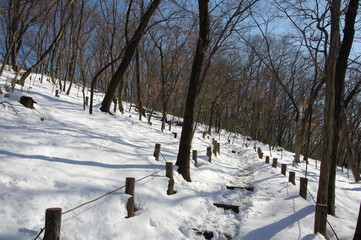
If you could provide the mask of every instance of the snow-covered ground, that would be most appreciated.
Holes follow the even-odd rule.
[[[174,174],[176,195],[167,195],[168,180],[165,176],[165,161],[175,163],[181,128],[173,125],[172,131],[160,131],[160,121],[154,118],[152,126],[147,125],[146,120],[139,121],[136,112],[127,112],[123,115],[118,113],[112,116],[99,111],[101,96],[97,96],[93,115],[82,109],[82,98],[80,90],[75,87],[69,97],[61,93],[59,99],[54,96],[54,86],[46,80],[40,84],[38,75],[32,74],[32,81],[28,80],[22,92],[17,88],[14,93],[0,95],[0,161],[0,240],[34,239],[44,225],[46,208],[62,207],[61,239],[165,239],[205,239],[202,232],[213,232],[213,239],[325,239],[319,234],[313,234],[314,214],[315,205],[311,195],[305,200],[299,196],[299,178],[305,175],[305,163],[292,167],[293,154],[286,151],[269,151],[269,146],[256,142],[257,147],[261,147],[264,153],[263,159],[259,159],[253,148],[254,141],[248,148],[243,146],[244,138],[239,135],[231,145],[227,140],[229,133],[214,136],[221,142],[221,155],[212,157],[211,164],[206,155],[206,148],[211,145],[211,140],[202,138],[201,132],[205,126],[200,126],[194,137],[193,149],[198,151],[198,167],[191,166],[192,182],[185,182],[174,168]],[[337,216],[328,218],[339,239],[353,239],[361,198],[361,186],[339,170],[337,181]],[[128,197],[122,187],[127,177],[133,177],[137,180],[135,190],[136,216],[127,219],[126,205]],[[315,198],[317,190],[318,171],[315,167],[315,160],[310,160],[308,176],[310,191]],[[288,178],[280,173],[280,163],[286,163],[289,171],[296,171],[296,186],[288,182]],[[22,95],[30,96],[37,102],[34,110],[23,107],[18,101]],[[239,213],[215,207],[214,202],[239,206]],[[278,158],[279,165],[276,169],[265,163],[265,155]],[[155,143],[160,143],[162,156],[158,162],[153,156]],[[67,213],[72,209],[118,188],[122,189]],[[0,79],[0,87],[4,92],[4,85],[14,74],[7,72]],[[228,190],[225,186],[253,186],[254,192],[243,189]],[[326,230],[331,239],[337,239],[329,225]],[[178,139],[174,138],[172,132],[178,132]]]

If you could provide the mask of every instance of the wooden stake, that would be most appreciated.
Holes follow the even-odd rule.
[[[273,168],[277,168],[277,161],[278,159],[277,158],[273,158],[272,168],[273,166]]]
[[[160,150],[161,148],[161,144],[155,144],[155,148],[153,156],[154,156],[157,161],[159,161]]]
[[[173,179],[173,163],[171,162],[166,162],[166,177],[167,177],[171,179]]]
[[[135,178],[131,177],[127,177],[126,180],[125,189],[125,193],[133,196],[134,198],[135,186]]]
[[[281,164],[281,175],[282,173],[285,177],[286,175],[287,164]]]
[[[271,158],[268,156],[266,156],[265,163],[269,164],[269,159]]]
[[[308,179],[303,177],[301,177],[300,180],[300,189],[299,194],[302,198],[307,199],[307,191]]]
[[[289,182],[290,182],[294,185],[296,185],[295,180],[295,172],[289,172]]]
[[[61,219],[62,213],[62,209],[60,208],[48,208],[47,210],[46,208],[45,225],[45,229],[44,240],[58,240],[60,239]]]
[[[198,167],[197,158],[197,150],[193,150],[192,153],[192,158],[195,162],[195,165],[194,163],[195,167]]]
[[[127,207],[126,205],[127,211],[128,213],[127,218],[133,217],[135,212],[135,203],[134,198],[133,196],[129,198],[127,202]]]
[[[212,154],[212,152],[211,147],[207,147],[207,151],[208,161],[211,162]]]

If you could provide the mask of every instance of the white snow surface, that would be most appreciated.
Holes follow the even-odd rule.
[[[129,112],[129,105],[125,103],[127,113],[111,115],[99,111],[102,95],[96,94],[94,114],[90,115],[87,108],[83,110],[81,88],[74,86],[69,96],[61,92],[58,98],[54,96],[54,86],[44,78],[40,84],[41,75],[32,74],[21,91],[19,85],[14,92],[0,95],[0,161],[0,240],[34,239],[45,225],[45,209],[55,207],[62,208],[61,240],[94,239],[158,239],[205,239],[203,232],[213,232],[213,239],[281,239],[325,239],[322,235],[313,233],[315,203],[312,198],[316,198],[319,173],[315,165],[315,160],[311,160],[308,169],[308,180],[309,192],[306,200],[299,196],[299,179],[305,175],[305,162],[292,167],[293,152],[270,150],[268,145],[253,140],[248,148],[244,144],[245,137],[231,135],[231,144],[227,140],[230,133],[212,134],[221,144],[221,154],[209,161],[205,149],[211,145],[211,139],[203,139],[201,132],[206,128],[199,124],[191,148],[198,151],[198,168],[191,162],[191,182],[185,182],[174,167],[175,195],[167,195],[168,179],[165,175],[165,161],[175,163],[181,131],[179,126],[172,126],[172,130],[160,131],[160,120],[153,118],[151,127],[144,119],[140,122],[134,108]],[[327,226],[328,236],[332,239],[353,239],[361,201],[361,185],[353,181],[353,177],[338,169],[337,181],[336,218],[329,215],[328,219],[336,234]],[[135,187],[135,203],[137,211],[134,217],[127,218],[126,206],[129,195],[125,194],[123,186],[127,177],[134,177],[137,181]],[[296,186],[288,182],[288,176],[283,176],[280,171],[280,163],[287,164],[287,171],[296,171]],[[36,102],[34,110],[26,108],[18,102],[22,95],[33,97]],[[9,84],[14,74],[8,71],[0,79],[0,87],[4,92],[4,85]],[[239,206],[239,213],[214,206],[214,202]],[[265,162],[265,155],[278,159],[278,168],[273,168]],[[155,143],[161,143],[161,156],[158,162],[153,155]],[[122,189],[74,210],[68,211],[118,188]],[[253,148],[254,143],[264,151],[264,157],[260,160]],[[229,190],[225,186],[254,187],[254,192],[243,189]],[[172,132],[178,133],[178,137],[174,138]]]

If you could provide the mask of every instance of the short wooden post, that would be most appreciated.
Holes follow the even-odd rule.
[[[89,102],[89,98],[90,97],[86,96],[85,101],[85,105],[88,106]]]
[[[167,193],[167,195],[173,195],[175,193],[174,188],[174,179],[169,179]]]
[[[315,216],[314,234],[318,232],[325,236],[326,234],[327,213],[327,204],[316,203]]]
[[[125,193],[130,195],[132,196],[128,199],[126,207],[128,213],[127,218],[132,217],[134,216],[135,208],[134,194],[135,188],[135,178],[131,177],[127,177],[126,180],[125,189]]]
[[[166,177],[167,177],[171,179],[173,179],[173,163],[171,162],[166,162]]]
[[[195,165],[194,163],[195,167],[198,167],[197,158],[197,150],[193,150],[192,153],[192,158],[195,162]]]
[[[296,185],[295,180],[295,172],[289,172],[289,182],[290,182],[294,185]]]
[[[271,158],[268,156],[266,156],[265,163],[269,164],[269,159]]]
[[[213,153],[216,157],[217,155],[217,149],[216,142],[217,141],[213,141]],[[214,138],[212,139],[214,140]]]
[[[55,96],[58,97],[59,97],[59,90],[56,90],[55,92]]]
[[[127,207],[126,205],[127,213],[128,213],[127,218],[133,217],[135,212],[135,203],[134,198],[133,196],[129,198],[127,202]]]
[[[261,151],[258,152],[259,159],[262,159],[263,157],[263,152]]]
[[[58,240],[60,239],[61,219],[62,213],[62,209],[60,208],[48,208],[47,210],[46,208],[45,221],[45,229],[44,240]]]
[[[281,175],[282,173],[285,177],[286,175],[287,164],[281,164]]]
[[[359,213],[356,227],[354,237],[353,239],[355,240],[357,239],[361,239],[361,205],[360,203]]]
[[[155,148],[153,156],[154,156],[157,161],[159,161],[160,150],[161,148],[161,144],[155,144]]]
[[[278,159],[277,158],[273,158],[272,168],[273,166],[273,168],[277,168],[277,161]]]
[[[216,144],[217,150],[218,155],[220,155],[220,143],[217,142]]]
[[[212,152],[211,147],[207,147],[207,151],[208,161],[211,162],[212,154]]]
[[[175,193],[174,190],[174,182],[175,184],[173,177],[173,163],[171,162],[167,162],[166,165],[166,177],[170,178],[169,179],[167,193],[167,195],[173,195]]]
[[[130,195],[134,196],[135,186],[135,178],[131,177],[127,177],[126,180],[125,189],[125,193]]]
[[[304,177],[301,177],[300,180],[300,189],[299,194],[302,198],[307,199],[307,191],[308,179]]]

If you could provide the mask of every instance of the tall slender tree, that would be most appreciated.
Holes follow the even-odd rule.
[[[192,137],[194,118],[195,105],[197,94],[200,90],[200,86],[201,74],[204,58],[209,45],[209,33],[210,29],[208,5],[209,0],[198,0],[199,20],[199,33],[196,50],[193,61],[189,85],[188,90],[184,115],[184,119],[176,165],[179,166],[178,171],[183,177],[187,181],[191,182],[190,169],[190,154]]]
[[[146,30],[147,25],[151,17],[154,13],[160,4],[161,0],[153,0],[146,11],[142,16],[139,24],[134,34],[128,43],[125,47],[124,51],[124,55],[120,64],[113,76],[108,86],[107,91],[102,102],[100,110],[103,112],[110,112],[110,106],[113,100],[114,95],[118,86],[132,59],[138,45],[140,41]]]

